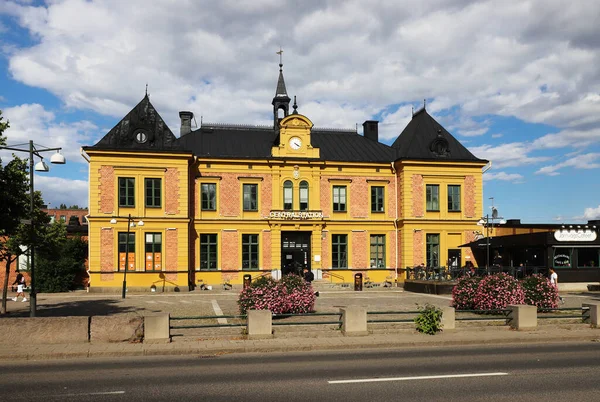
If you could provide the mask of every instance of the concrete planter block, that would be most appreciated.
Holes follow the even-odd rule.
[[[340,308],[340,312],[342,313],[342,333],[346,336],[361,336],[368,335],[367,322],[367,313],[365,308],[359,307],[349,307],[345,308]]]
[[[455,319],[455,308],[451,307],[445,307],[443,308],[442,309],[442,316],[441,321],[442,329],[445,330],[453,330],[456,328]]]
[[[171,341],[170,334],[170,314],[161,314],[159,315],[144,316],[144,343],[168,343]]]
[[[90,341],[95,343],[112,342],[141,342],[144,331],[143,327],[144,323],[143,317],[139,316],[125,315],[120,315],[116,316],[93,316],[91,320],[90,329]]]
[[[509,324],[511,328],[519,330],[533,329],[537,328],[537,306],[521,305],[509,305],[507,308],[511,311],[509,315]]]
[[[27,344],[56,344],[87,343],[89,340],[89,322],[90,318],[87,316],[75,316],[71,317],[45,317],[23,318],[4,318],[0,320],[0,344],[7,344],[18,345],[24,342]]]
[[[249,310],[247,313],[247,323],[248,339],[265,339],[273,337],[272,330],[272,313],[268,310]]]
[[[600,326],[600,303],[592,302],[588,302],[590,303],[584,303],[583,302],[582,307],[587,308],[585,307],[589,308],[589,319],[585,321],[590,323],[592,328],[599,328]]]

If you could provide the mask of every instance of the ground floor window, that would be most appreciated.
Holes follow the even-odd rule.
[[[385,235],[370,235],[370,268],[385,268],[386,264],[385,259]]]
[[[348,268],[347,257],[347,235],[332,235],[332,269],[343,268]]]
[[[217,250],[218,246],[217,241],[217,234],[200,234],[200,270],[216,270],[218,265],[217,254],[218,256]]]
[[[426,234],[426,259],[427,259],[426,263],[428,267],[439,267],[439,256],[440,238],[440,234]]]
[[[145,233],[145,255],[146,271],[162,271],[162,233]]]
[[[571,268],[572,248],[564,248],[554,248],[553,263],[554,268]]]
[[[598,267],[600,266],[600,248],[577,248],[577,264],[579,268]]]
[[[135,233],[119,232],[118,235],[119,268],[120,272],[124,270],[127,265],[127,270],[131,271],[135,270]],[[126,259],[128,260],[126,264]]]
[[[258,249],[259,243],[257,234],[243,234],[242,237],[242,269],[259,269],[259,256]]]

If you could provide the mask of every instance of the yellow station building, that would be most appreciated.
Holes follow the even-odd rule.
[[[473,155],[423,109],[415,112],[409,124],[390,146],[378,141],[378,121],[365,121],[362,135],[355,130],[315,128],[309,117],[299,114],[295,99],[292,113],[281,67],[275,96],[272,101],[273,126],[204,124],[192,131],[193,112],[181,111],[180,137],[175,136],[146,97],[95,145],[83,148],[89,160],[89,248],[90,291],[118,291],[125,281],[131,290],[191,290],[201,285],[241,284],[245,274],[279,276],[308,267],[317,279],[350,283],[357,272],[374,282],[403,282],[404,268],[422,264],[429,266],[463,265],[473,257],[459,246],[473,240],[482,211],[482,169],[488,162]]]

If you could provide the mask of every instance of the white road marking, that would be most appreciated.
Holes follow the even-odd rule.
[[[215,315],[220,316],[218,315],[223,315],[223,313],[217,301],[218,300],[212,300],[212,306],[215,313]],[[223,318],[218,318],[217,320],[219,324],[227,324],[227,319]]]
[[[398,381],[423,380],[434,379],[462,378],[478,377],[499,376],[505,376],[509,373],[497,372],[495,373],[481,373],[467,374],[445,375],[424,376],[408,377],[380,378],[362,379],[348,380],[344,380],[328,381],[329,384],[337,384],[360,383],[375,382]]]
[[[109,391],[107,392],[97,392],[89,393],[69,394],[64,394],[54,395],[52,396],[69,397],[90,396],[99,395],[114,395],[125,394],[125,391]]]

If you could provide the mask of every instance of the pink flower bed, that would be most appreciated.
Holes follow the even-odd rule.
[[[478,286],[481,279],[480,277],[462,277],[457,283],[454,287],[452,291],[452,301],[451,306],[458,310],[471,310],[475,308],[474,301],[475,296],[477,292]]]
[[[503,273],[485,276],[479,283],[474,299],[474,305],[476,310],[498,310],[505,309],[508,305],[515,304],[525,304],[525,295],[520,283],[510,275]]]
[[[276,281],[269,277],[261,278],[253,283],[241,292],[238,299],[238,303],[241,314],[245,314],[249,310],[269,310],[274,314],[289,314],[308,313],[314,311],[315,296],[312,286],[299,276],[293,275],[286,275],[280,281]]]
[[[529,305],[536,305],[540,311],[551,308],[557,308],[558,306],[559,296],[557,288],[551,284],[548,278],[539,274],[535,274],[522,280],[522,286],[524,290],[525,298],[525,303]]]

